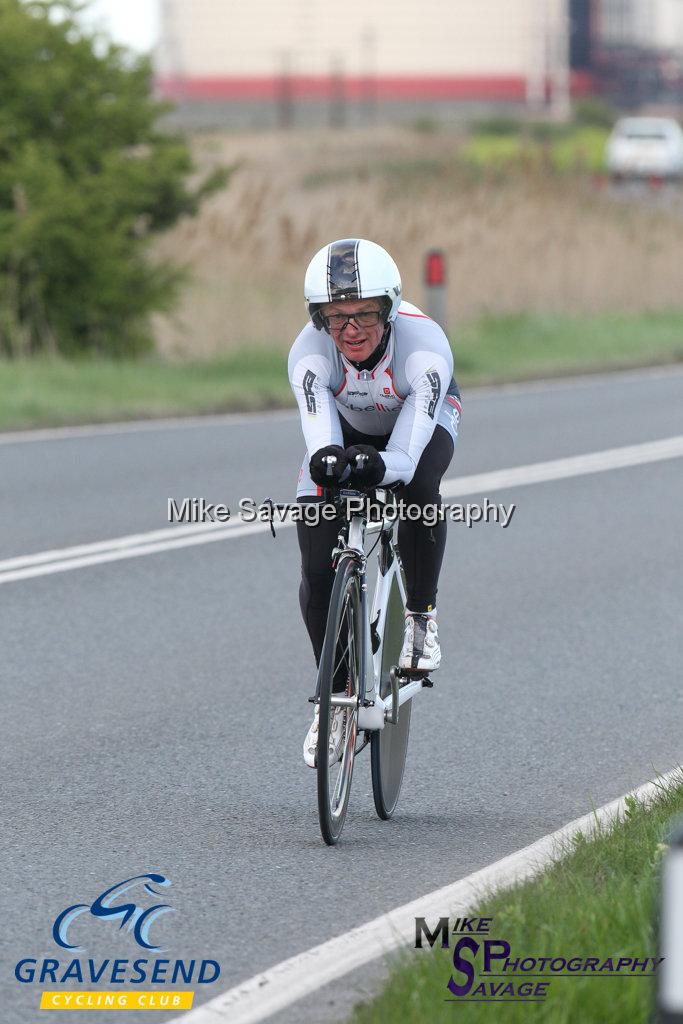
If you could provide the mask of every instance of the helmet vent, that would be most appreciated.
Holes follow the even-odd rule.
[[[358,265],[358,239],[346,239],[330,244],[329,249],[327,270],[328,286],[328,296],[330,301],[345,299],[356,299],[361,297],[361,290]]]

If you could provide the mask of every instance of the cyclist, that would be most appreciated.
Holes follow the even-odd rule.
[[[289,380],[299,406],[307,452],[298,475],[297,501],[322,502],[322,489],[331,483],[365,487],[401,482],[399,496],[408,505],[439,507],[439,484],[451,460],[457,436],[461,409],[459,391],[454,379],[451,347],[440,326],[402,298],[401,278],[394,260],[380,245],[366,239],[344,239],[327,244],[312,258],[305,275],[305,299],[311,322],[298,335],[289,354]],[[436,593],[446,540],[446,520],[434,526],[405,518],[398,523],[398,546],[406,576],[407,602],[404,640],[398,667],[424,673],[438,669],[441,657],[436,620]],[[321,656],[333,579],[331,552],[336,543],[339,523],[322,519],[314,526],[296,523],[303,570],[299,593],[302,613],[317,664]],[[336,708],[330,734],[330,765],[339,757],[343,735],[343,709]],[[314,767],[318,714],[318,705],[304,744],[304,761]],[[336,456],[333,477],[326,476],[328,454]],[[367,455],[362,470],[355,469],[355,455]],[[346,680],[335,680],[335,689],[343,690]]]

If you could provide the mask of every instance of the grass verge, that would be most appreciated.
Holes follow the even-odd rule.
[[[157,359],[135,361],[38,359],[0,362],[0,430],[152,417],[266,409],[293,405],[286,372],[286,355],[283,351],[258,349],[238,350],[218,360],[169,364]],[[683,310],[634,314],[599,314],[589,317],[529,314],[484,317],[456,334],[454,344],[457,381],[465,388],[469,385],[672,362],[683,360]]]
[[[481,318],[456,336],[454,348],[457,373],[463,384],[506,381],[679,361],[683,361],[683,311],[674,310],[665,312],[645,312],[637,314],[601,314],[577,317],[525,313]]]
[[[638,958],[657,956],[656,916],[660,865],[672,818],[683,811],[683,771],[674,785],[667,786],[647,808],[631,797],[623,819],[600,828],[590,840],[578,834],[560,859],[538,879],[483,900],[474,916],[492,918],[490,937],[509,942],[513,959],[549,957]],[[504,1020],[508,1024],[625,1024],[645,1024],[650,1021],[654,997],[654,978],[645,976],[542,976],[550,982],[544,1002],[468,1003],[461,997],[455,1004],[447,987],[451,975],[460,986],[466,977],[454,969],[452,959],[455,937],[451,937],[451,951],[426,948],[402,954],[378,998],[356,1009],[351,1019],[354,1024],[376,1024],[397,1021],[407,1024]],[[474,962],[476,974],[473,989],[486,979],[489,985],[506,979],[481,977],[483,955],[480,949]],[[534,984],[543,979],[527,977]]]
[[[0,362],[0,430],[181,415],[204,414],[229,411],[247,411],[283,407],[293,402],[286,371],[286,358],[281,352],[259,351],[239,351],[221,360],[177,364],[148,359],[138,361],[87,360],[71,361],[49,358]]]

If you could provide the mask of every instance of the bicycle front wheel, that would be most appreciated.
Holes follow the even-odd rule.
[[[357,564],[353,558],[342,556],[338,564],[329,607],[326,631],[319,671],[319,724],[316,762],[319,818],[323,839],[329,845],[336,844],[343,830],[350,794],[358,721],[358,697],[360,692],[362,639],[360,585]],[[328,755],[329,740],[335,709],[331,699],[334,692],[352,699],[352,703],[344,708],[341,756],[330,766]]]
[[[397,725],[386,724],[384,729],[373,732],[371,738],[371,771],[374,803],[378,816],[386,821],[392,817],[399,798],[404,774],[411,720],[412,699],[400,706]],[[381,698],[386,698],[391,692],[390,674],[392,667],[397,667],[403,641],[404,623],[404,607],[396,577],[394,577],[391,588],[383,638],[380,689]]]

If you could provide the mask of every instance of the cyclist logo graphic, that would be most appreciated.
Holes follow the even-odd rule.
[[[68,935],[70,927],[77,918],[84,914],[110,921],[120,921],[119,930],[127,924],[127,930],[132,933],[137,944],[145,949],[158,952],[160,948],[151,943],[149,933],[152,923],[161,915],[175,909],[165,904],[157,904],[146,908],[134,902],[115,904],[114,900],[130,890],[141,885],[146,893],[156,896],[161,895],[150,883],[163,887],[171,886],[170,880],[157,872],[144,875],[136,876],[115,885],[103,892],[90,904],[78,904],[68,907],[59,914],[55,920],[52,930],[54,941],[64,948],[80,953],[83,949],[71,943]]]

